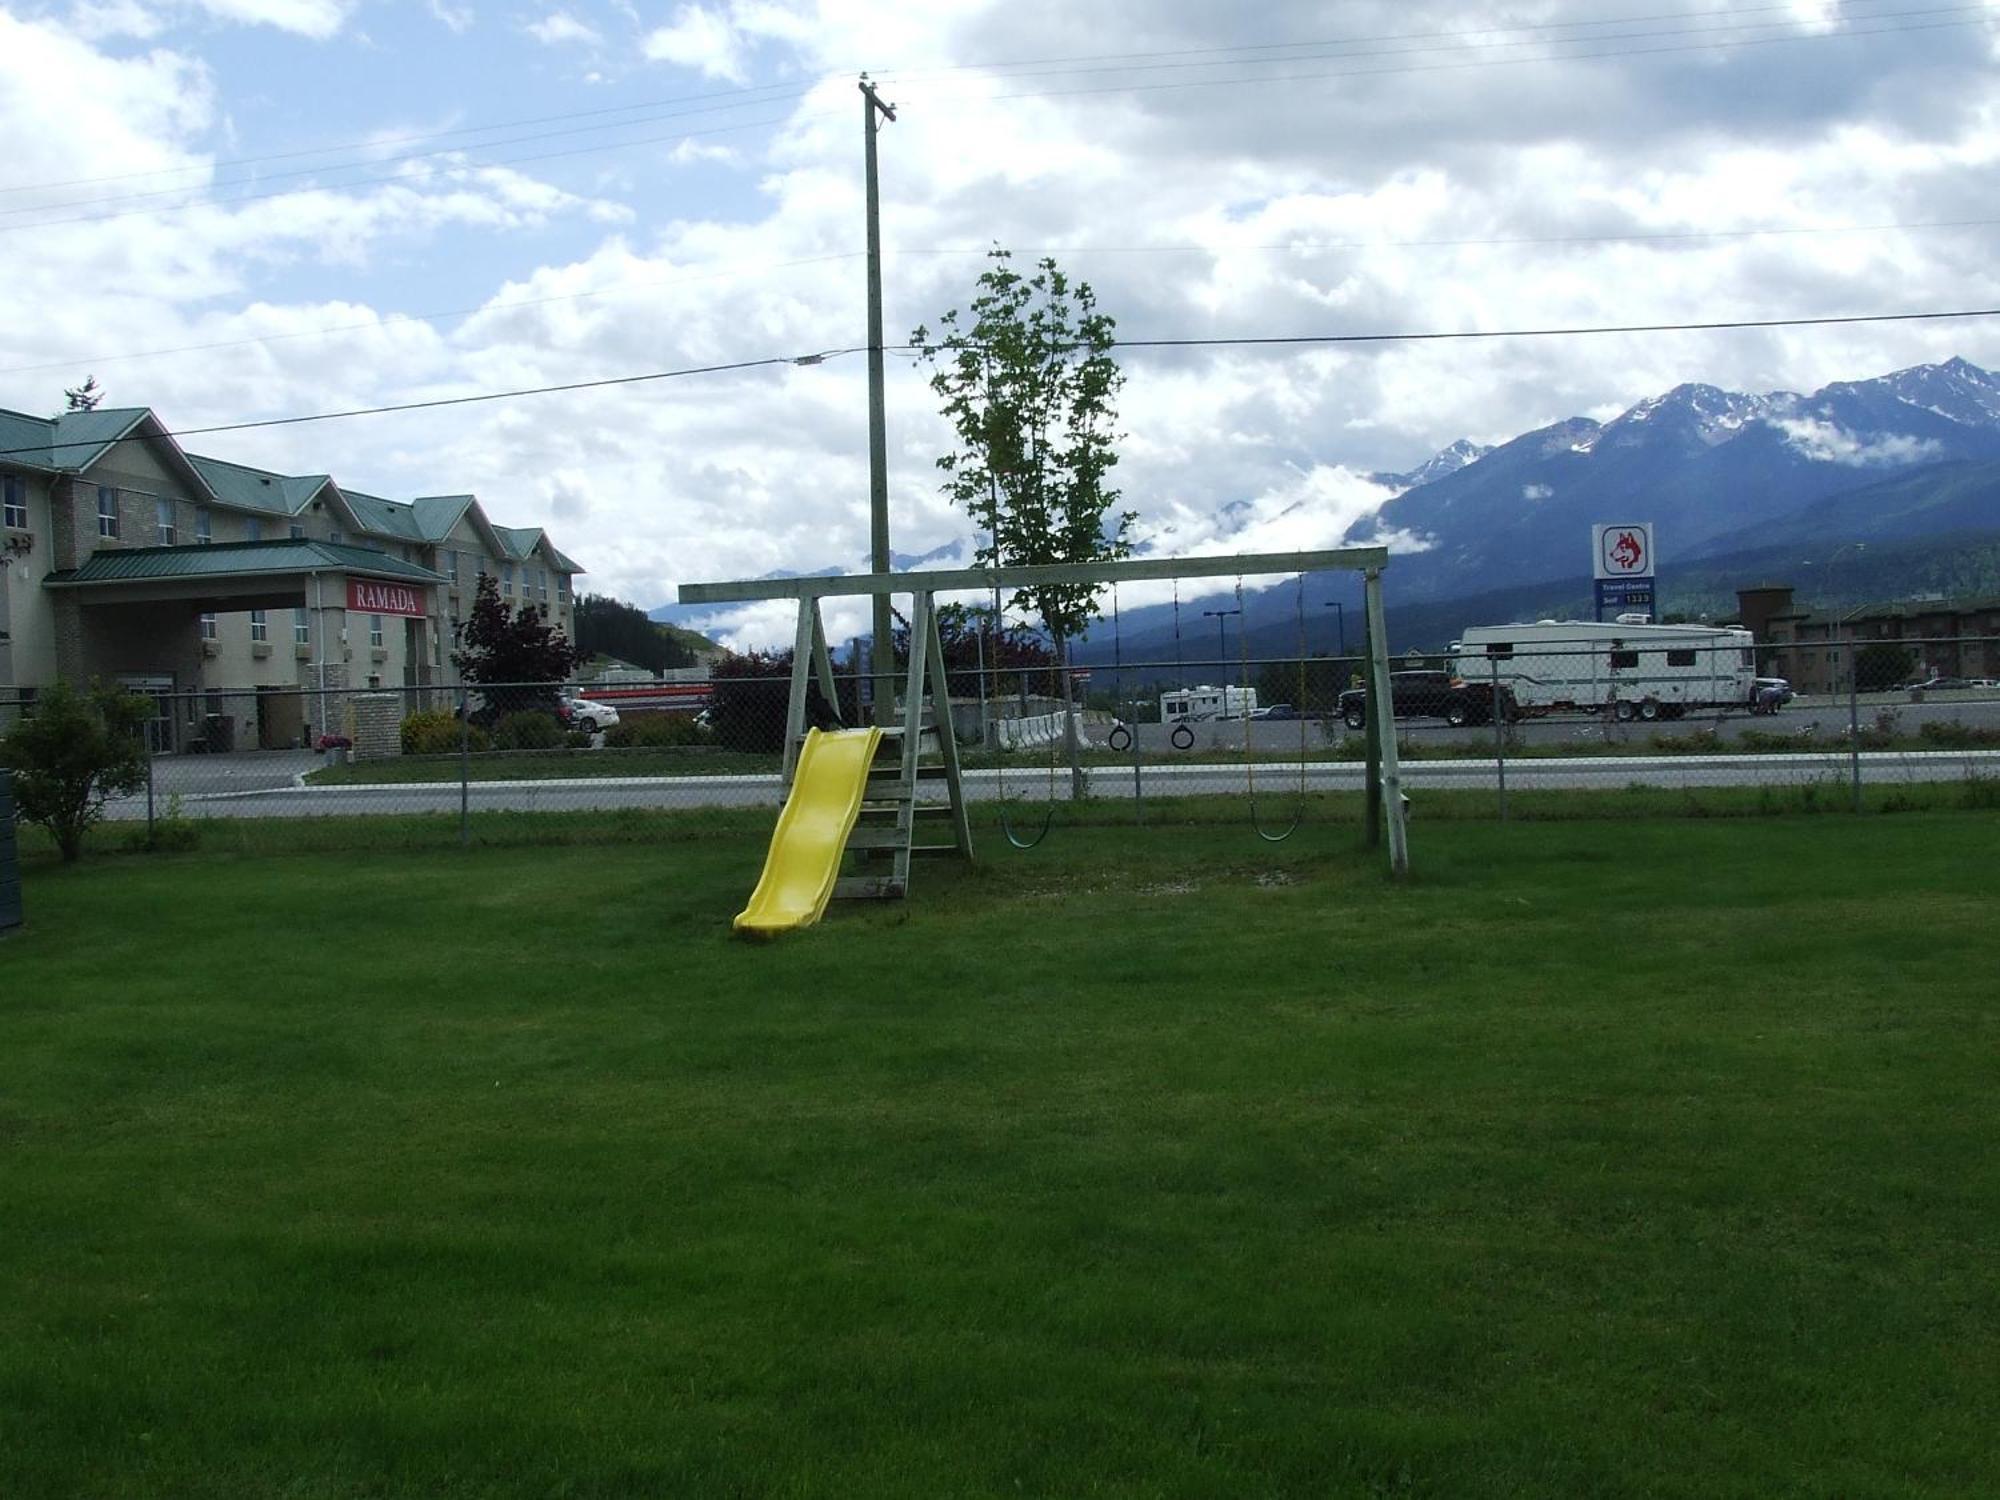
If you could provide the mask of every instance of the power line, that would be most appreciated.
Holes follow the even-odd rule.
[[[928,68],[880,70],[879,76],[886,81],[899,81],[967,72],[986,72],[1074,63],[1136,64],[1161,59],[1216,57],[1230,53],[1276,52],[1390,41],[1466,38],[1516,32],[1531,32],[1681,20],[1707,20],[1709,12],[1676,11],[1534,23],[1504,23],[1468,31],[1435,31],[1211,47],[1119,53],[1073,54],[995,62],[945,65]],[[1797,13],[1793,0],[1783,0],[1779,3],[1737,7],[1726,14]],[[1886,3],[1890,0],[1847,0],[1847,4]]]
[[[1762,237],[1787,237],[2000,227],[2000,218],[1978,219],[1882,222],[1870,224],[1749,227],[1736,229],[1631,232],[1622,234],[1433,238],[1394,240],[1188,243],[1123,246],[1081,245],[1015,248],[1017,256],[1066,256],[1187,254],[1196,255],[1558,246],[1640,243],[1682,243]],[[154,349],[73,357],[0,368],[0,376],[109,365],[126,361],[232,349],[398,327],[641,292],[858,259],[864,252],[848,251],[551,295],[421,313],[391,314],[373,320]],[[991,246],[947,247],[903,247],[885,251],[889,257],[984,257]]]
[[[1487,58],[1445,63],[1287,74],[1115,85],[983,95],[981,101],[989,103],[1206,88],[1239,88],[1249,85],[1404,75],[1485,68],[1603,60],[1859,38],[1882,35],[1904,35],[1985,24],[1986,10],[1968,19],[1915,25],[1693,43],[1668,46],[1610,50],[1543,57]],[[917,97],[926,97],[918,84]]]
[[[649,111],[675,105],[710,105],[712,109],[740,108],[801,99],[838,74],[830,74],[805,85],[770,84],[656,98],[624,104],[257,154],[173,167],[0,186],[0,195],[61,189],[347,153],[364,153],[355,163],[325,163],[314,171],[377,163],[384,148],[520,128]],[[1066,64],[1105,64],[1130,68],[1159,59],[1210,58],[1218,66],[1247,53],[1282,53],[1405,40],[1470,39],[1507,33],[1536,32],[1707,18],[1684,10],[1538,23],[1510,23],[1473,31],[1410,32],[1146,52],[1079,54],[896,70],[872,69],[878,77],[912,79]],[[1789,0],[1739,8],[1732,15],[1791,12]],[[248,175],[162,192],[187,191],[265,179]],[[479,149],[504,142],[471,142],[453,149]],[[1886,0],[1848,0],[1849,4],[1890,2]],[[1080,68],[1073,71],[1105,71],[1110,68]]]
[[[1244,48],[1191,49],[1181,52],[1142,54],[1102,54],[1095,58],[1047,59],[1048,64],[1082,63],[998,74],[1006,80],[1116,72],[1141,73],[1235,66],[1248,67],[1332,59],[1344,56],[1415,56],[1449,50],[1440,42],[1475,49],[1581,45],[1662,38],[1715,36],[1728,40],[1732,33],[1787,28],[1785,20],[1739,20],[1742,16],[1793,12],[1787,3],[1734,8],[1716,25],[1681,25],[1658,30],[1570,36],[1524,35],[1517,40],[1504,40],[1506,33],[1538,33],[1589,26],[1637,25],[1657,21],[1695,22],[1709,18],[1685,11],[1593,20],[1499,25],[1467,31],[1412,32]],[[1983,5],[1960,4],[1864,14],[1857,19],[1873,21],[1982,13]],[[930,76],[996,69],[969,66],[893,73],[887,79],[900,87]],[[1227,53],[1271,50],[1279,45],[1293,50],[1287,55],[1271,57],[1231,57]],[[1370,53],[1352,49],[1408,41],[1434,44]],[[1789,40],[1802,32],[1767,40]],[[1143,61],[1150,57],[1183,60]]]
[[[62,224],[103,224],[115,218],[133,218],[139,214],[176,214],[185,208],[228,208],[268,198],[287,198],[299,192],[340,192],[354,188],[411,182],[396,171],[382,176],[254,192],[227,197],[203,196],[201,188],[163,188],[158,192],[136,192],[115,198],[79,198],[68,204],[53,204],[58,208],[79,208],[95,202],[129,202],[138,198],[160,198],[181,192],[199,194],[177,204],[159,204],[153,208],[125,208],[111,214],[79,214],[70,218],[37,218],[25,224],[0,224],[0,235],[17,230],[38,230]],[[464,162],[464,169],[475,171],[527,162],[549,162],[561,156],[577,156],[675,140],[693,140],[699,136],[718,136],[791,122],[791,117],[780,114],[761,120],[752,120],[698,130],[679,130],[667,136],[641,136],[635,140],[610,140],[589,146],[572,146],[563,150]],[[411,152],[405,156],[383,156],[367,166],[380,166],[438,156],[455,156],[465,149],[454,146],[430,152]],[[0,208],[0,214],[37,214],[49,209],[43,203],[23,208]],[[301,168],[295,172],[271,172],[274,177],[314,176],[327,168]],[[616,126],[581,126],[586,130],[615,130],[629,124],[652,124],[652,120],[620,120]],[[545,139],[575,133],[556,129],[545,136],[514,136],[514,142]],[[816,121],[827,116],[805,116]]]
[[[0,194],[55,190],[195,171],[353,152],[376,152],[388,147],[486,132],[656,109],[670,105],[698,103],[737,96],[772,95],[766,98],[743,98],[740,104],[715,108],[737,108],[783,102],[808,95],[816,84],[803,88],[776,84],[646,100],[622,105],[459,127],[445,130],[386,137],[219,160],[173,168],[142,169],[124,173],[0,187]],[[473,143],[457,149],[475,149],[492,143]],[[367,164],[380,158],[369,155],[356,164]]]
[[[1666,323],[1443,331],[1119,339],[1112,346],[1131,349],[1318,346],[1489,340],[1677,332],[1700,332],[2000,318],[2000,307],[1957,310]],[[867,346],[848,346],[799,355],[768,357],[702,366],[308,414],[172,430],[163,435],[180,438],[444,408],[782,366],[817,365],[834,358],[865,352]],[[0,457],[46,453],[65,448],[101,446],[101,440],[80,440],[0,450]],[[901,344],[887,347],[910,353],[921,346]]]
[[[1953,320],[2000,317],[2000,307],[1979,309],[1872,314],[1568,327],[1536,327],[1519,329],[1341,334],[1129,339],[1114,340],[1114,347],[1140,348],[1255,347],[1373,343],[1400,343],[1677,332],[1699,332]]]
[[[818,364],[827,359],[863,351],[857,346],[798,356],[777,356],[621,376],[357,408],[171,430],[159,434],[177,440],[188,437],[470,405],[541,395],[591,390],[787,365]],[[0,457],[52,452],[67,448],[104,446],[102,438],[0,450]]]

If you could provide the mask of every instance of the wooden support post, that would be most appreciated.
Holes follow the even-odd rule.
[[[1380,747],[1383,816],[1389,845],[1391,873],[1397,879],[1406,878],[1409,869],[1406,826],[1396,736],[1393,695],[1388,658],[1380,569],[1372,568],[1365,570],[1365,600],[1370,639],[1371,688],[1368,708],[1370,725]]]
[[[931,683],[931,696],[952,813],[953,834],[961,856],[969,861],[974,857],[951,704],[949,682],[935,611],[928,611],[930,616],[925,636]]]
[[[845,727],[847,722],[840,705],[828,646],[819,607],[819,600],[811,601],[812,621],[813,663],[819,685],[828,708]]]
[[[905,689],[904,736],[902,751],[902,782],[914,802],[920,747],[927,653],[923,646],[931,628],[932,612],[932,596],[926,592],[913,595],[908,669]]]
[[[801,741],[805,731],[805,709],[815,624],[817,613],[812,601],[801,598],[795,632],[794,659],[791,676],[783,746],[782,781],[787,791],[791,787]]]

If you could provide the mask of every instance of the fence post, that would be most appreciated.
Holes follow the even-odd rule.
[[[459,689],[458,709],[461,729],[460,739],[461,763],[461,797],[460,842],[462,848],[469,847],[470,840],[469,823],[469,693],[462,682]]]
[[[148,726],[145,743],[147,807],[147,833],[148,845],[150,848],[155,837],[155,798],[154,765],[157,752],[153,744],[153,734],[152,727]]]
[[[1857,814],[1862,811],[1861,745],[1859,737],[1858,702],[1858,651],[1854,642],[1851,638],[1846,644],[1849,685],[1851,781],[1852,789],[1852,810]]]
[[[1492,690],[1489,712],[1494,726],[1496,756],[1496,774],[1499,821],[1507,821],[1507,800],[1505,766],[1505,725],[1498,678],[1498,657],[1489,656]]]
[[[1364,663],[1364,680],[1366,684],[1364,749],[1365,787],[1364,821],[1366,826],[1365,847],[1377,848],[1381,841],[1382,798],[1380,741],[1376,732],[1375,715],[1382,711],[1384,684],[1377,681],[1373,666],[1372,632],[1364,631],[1364,650],[1368,653]]]

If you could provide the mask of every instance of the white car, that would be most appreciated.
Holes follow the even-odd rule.
[[[592,734],[619,724],[619,713],[611,705],[578,697],[566,697],[562,700],[568,727]]]

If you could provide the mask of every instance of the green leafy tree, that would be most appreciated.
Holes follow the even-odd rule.
[[[1129,556],[1133,512],[1113,510],[1120,493],[1106,482],[1115,464],[1116,397],[1124,378],[1111,354],[1115,321],[1099,311],[1090,285],[1071,279],[1046,257],[1025,277],[1013,268],[1010,252],[995,246],[968,310],[944,313],[935,333],[920,326],[912,335],[957,442],[938,462],[946,494],[971,515],[985,533],[976,556],[986,564],[1039,565],[1104,561]],[[1100,611],[1090,586],[1047,586],[1021,591],[1015,602],[1041,621],[1064,661],[1067,646]]]
[[[13,771],[18,816],[48,829],[66,863],[79,859],[88,829],[100,820],[108,797],[135,792],[146,783],[149,760],[143,732],[154,711],[147,699],[95,681],[85,693],[57,681],[38,697],[32,714],[0,737],[0,763]]]
[[[694,653],[635,606],[607,596],[585,595],[575,605],[576,644],[582,660],[601,654],[611,656],[655,672],[694,665]]]
[[[548,624],[542,608],[525,602],[511,612],[500,598],[497,584],[491,574],[482,574],[477,581],[474,604],[459,632],[460,645],[451,658],[465,682],[486,689],[487,712],[554,711],[557,686],[568,679],[578,661],[578,652],[558,628]]]

